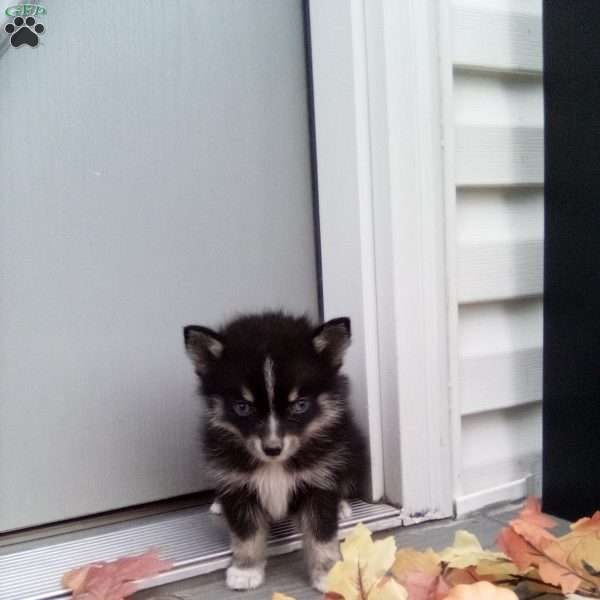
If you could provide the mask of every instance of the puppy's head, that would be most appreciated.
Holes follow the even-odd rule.
[[[185,346],[201,381],[202,391],[207,398],[210,426],[223,429],[234,435],[257,460],[264,462],[283,462],[295,454],[305,441],[321,434],[338,421],[343,415],[343,401],[337,393],[339,385],[338,372],[342,364],[344,354],[350,343],[350,320],[346,318],[333,319],[315,328],[304,318],[294,318],[278,313],[241,317],[217,332],[202,326],[191,325],[184,328]]]

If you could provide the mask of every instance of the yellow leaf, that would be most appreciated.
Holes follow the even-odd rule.
[[[491,576],[497,579],[503,579],[509,576],[515,576],[521,573],[521,572],[515,564],[506,559],[498,559],[496,560],[483,560],[476,565],[476,571],[478,575],[485,576]]]
[[[395,577],[400,581],[404,579],[408,573],[417,572],[434,577],[439,575],[441,571],[441,557],[431,549],[421,552],[411,548],[405,548],[398,551],[393,565],[391,570]]]
[[[295,600],[294,598],[287,596],[283,594],[277,592],[273,594],[272,599],[273,600]]]
[[[345,600],[354,600],[360,598],[360,590],[357,579],[358,575],[358,570],[356,562],[338,561],[330,571],[327,577],[327,588],[328,592],[335,592],[343,596]]]
[[[369,530],[364,525],[358,524],[341,545],[341,552],[343,560],[336,563],[328,575],[327,582],[327,591],[337,593],[343,596],[345,600],[375,600],[381,598],[388,600],[407,600],[406,590],[391,578],[386,576],[395,559],[396,547],[393,536],[382,540],[373,541]],[[378,595],[374,596],[375,590]]]
[[[355,526],[340,545],[341,554],[344,560],[357,560],[361,554],[362,555],[369,551],[373,543],[371,532],[364,524],[360,523]]]
[[[481,545],[476,536],[464,530],[460,530],[456,532],[453,546],[447,548],[440,553],[440,557],[442,561],[448,563],[449,567],[454,568],[464,568],[475,565],[484,560],[507,560],[507,556],[502,553],[493,552],[484,550]]]
[[[408,595],[407,590],[391,577],[384,577],[371,589],[366,600],[408,600]]]

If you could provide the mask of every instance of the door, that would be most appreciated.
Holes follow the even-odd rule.
[[[237,311],[276,307],[318,315],[302,2],[297,0],[207,0],[82,3],[74,0],[44,3],[48,13],[35,18],[46,27],[37,46],[8,46],[5,31],[0,59],[0,111],[3,135],[0,140],[0,521],[0,532],[199,491],[208,488],[197,439],[202,407],[195,394],[196,383],[182,344],[182,326],[189,323],[215,325]]]

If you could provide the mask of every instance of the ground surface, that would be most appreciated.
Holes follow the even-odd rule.
[[[223,571],[141,592],[134,596],[133,600],[224,600],[228,599],[245,600],[270,600],[273,592],[277,591],[292,596],[298,600],[319,600],[322,595],[308,587],[301,551],[270,559],[267,569],[267,579],[265,585],[259,589],[249,592],[232,592],[225,587]],[[487,548],[493,547],[496,538],[502,526],[516,515],[520,506],[513,504],[483,511],[459,520],[445,520],[381,533],[376,537],[385,537],[391,534],[395,536],[398,547],[410,546],[419,549],[430,547],[439,550],[452,544],[455,531],[459,529],[467,529],[478,537],[482,545]]]

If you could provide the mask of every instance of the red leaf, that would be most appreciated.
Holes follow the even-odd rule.
[[[541,512],[541,502],[539,498],[533,497],[527,498],[527,500],[519,516],[519,518],[528,522],[536,525],[545,529],[550,529],[556,527],[556,522],[549,516]]]
[[[524,570],[533,566],[537,567],[541,579],[546,583],[560,588],[564,594],[573,593],[583,581],[567,563],[567,553],[562,550],[558,543],[557,538],[545,529],[551,520],[541,513],[539,509],[539,504],[529,501],[517,520],[510,521],[510,526],[502,530],[497,542],[500,547],[511,559],[519,569]]]
[[[103,562],[93,563],[70,571],[63,576],[63,584],[74,592],[71,600],[120,600],[137,592],[137,586],[133,581],[152,576],[172,568],[171,562],[160,559],[158,552],[153,549],[141,555],[130,557],[124,557],[112,562]]]
[[[441,600],[446,597],[449,590],[449,587],[441,576],[433,576],[420,572],[412,572],[407,574],[402,584],[407,590],[409,600]]]

